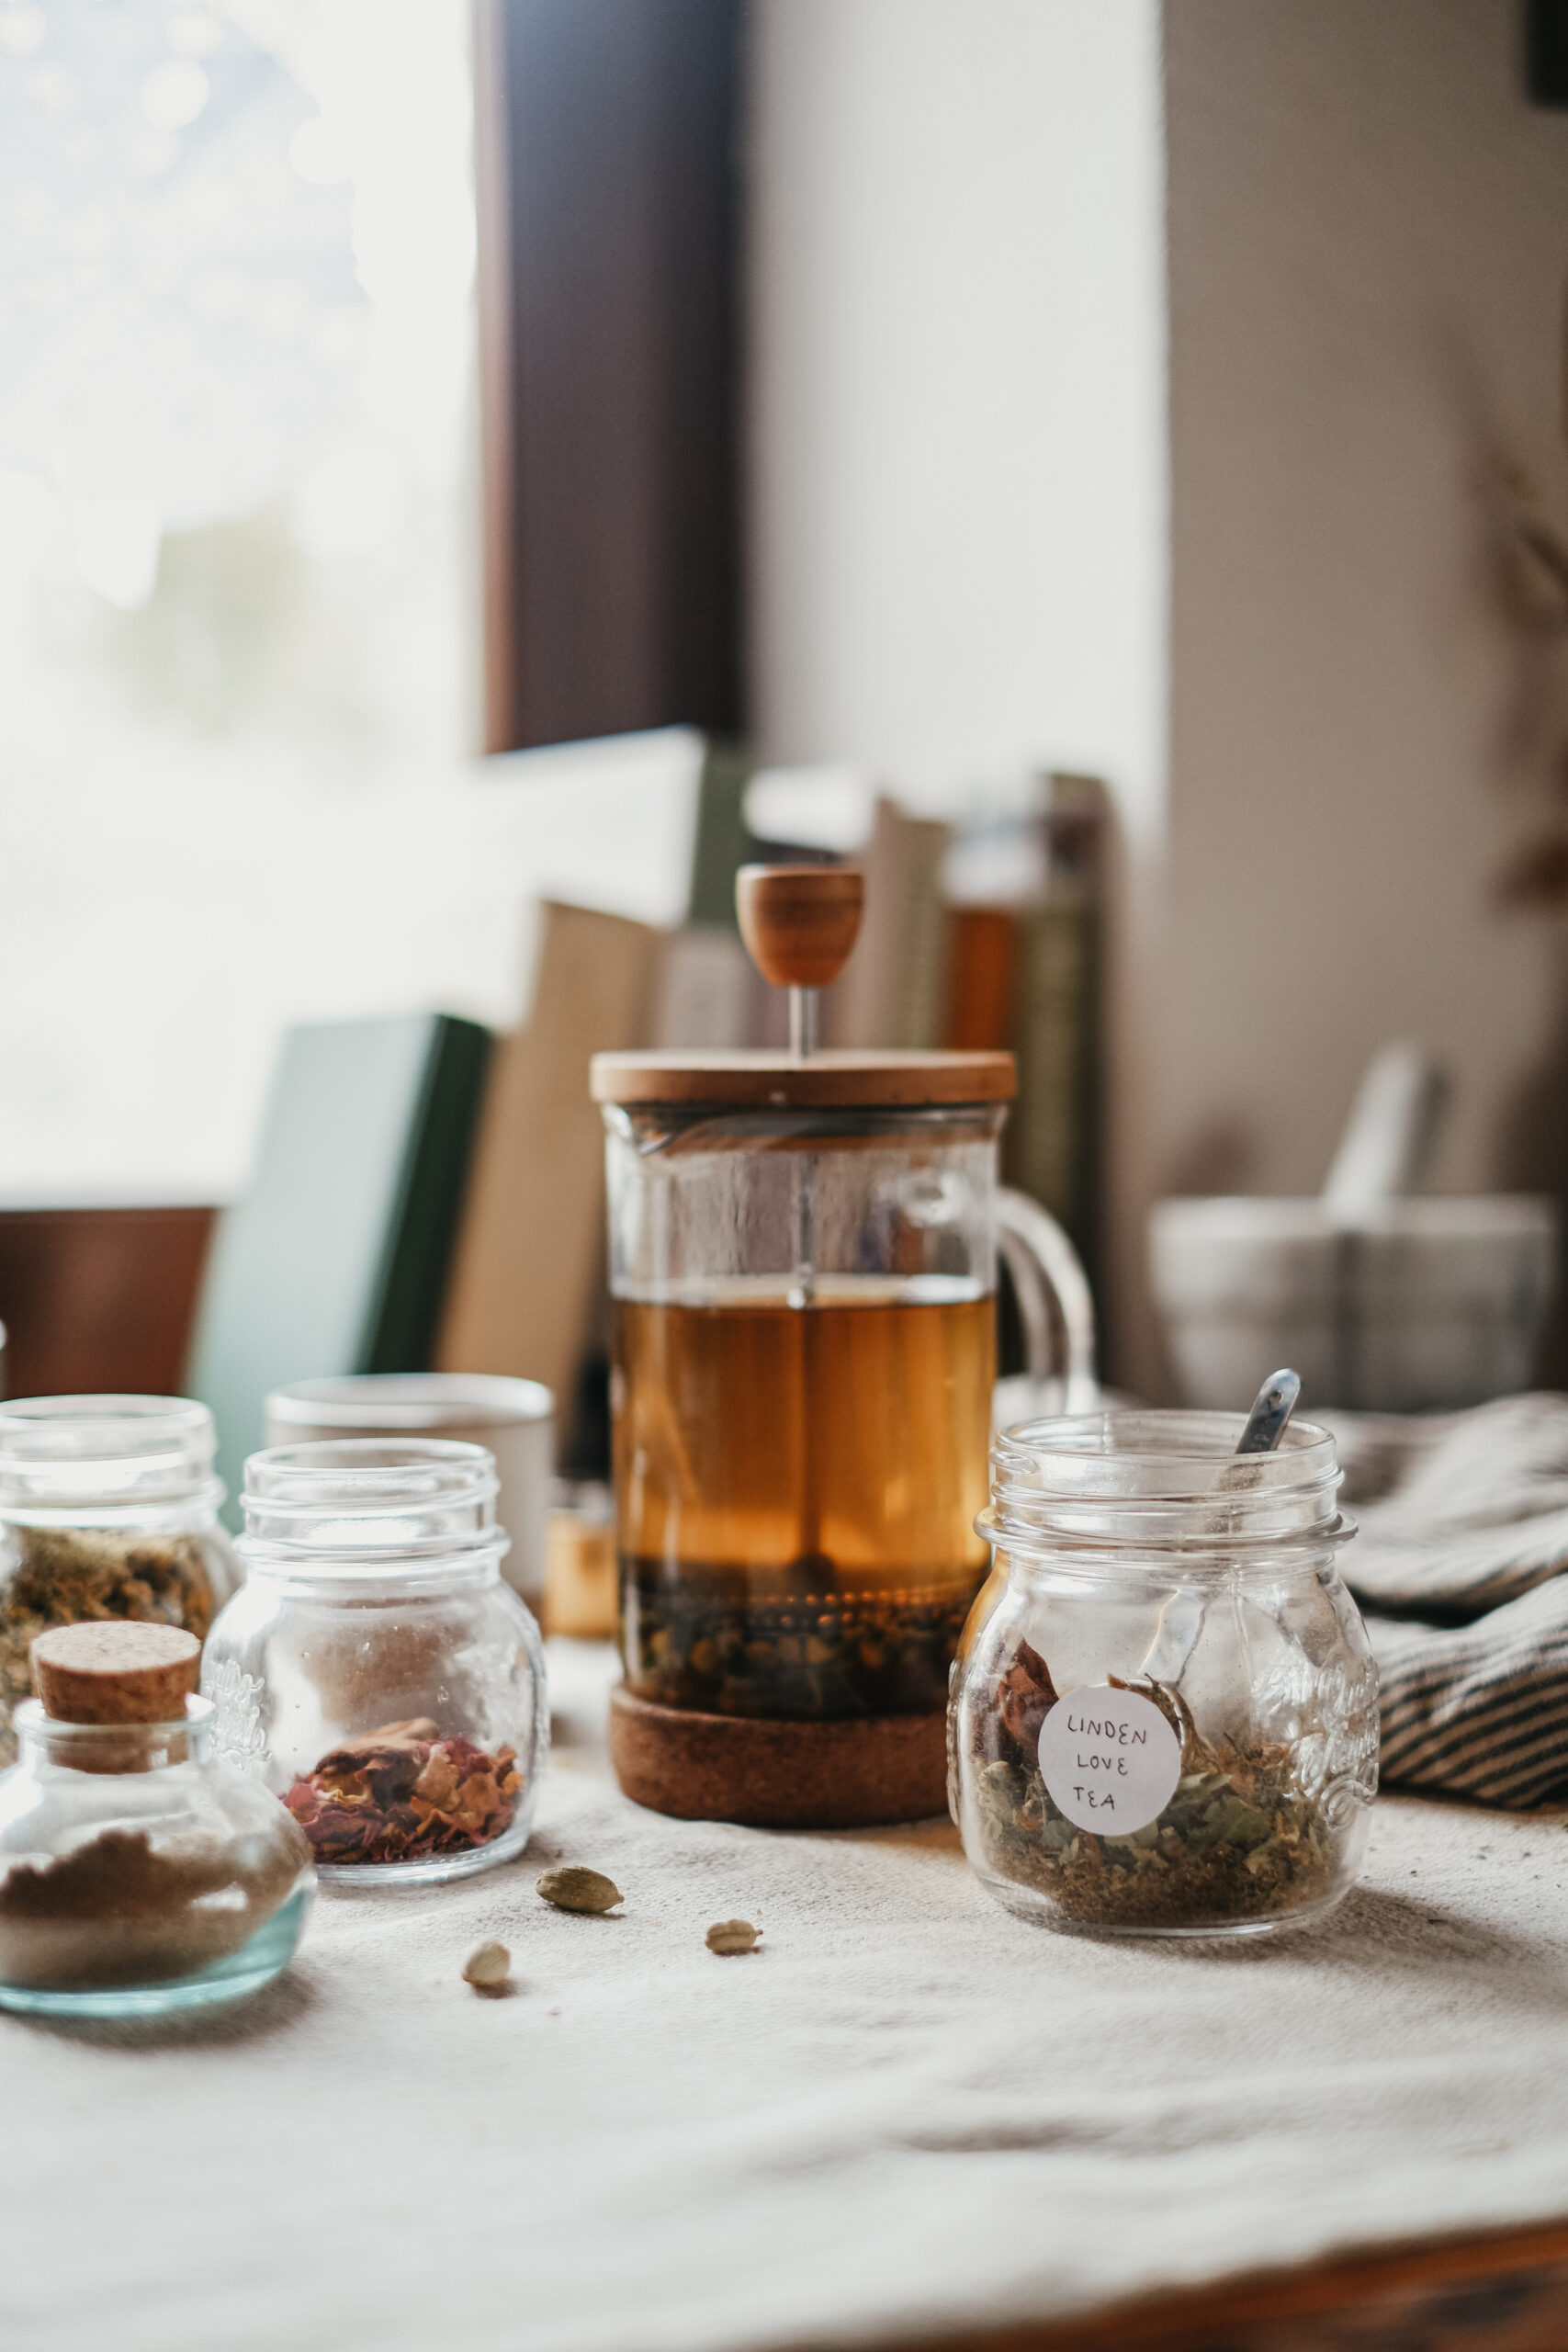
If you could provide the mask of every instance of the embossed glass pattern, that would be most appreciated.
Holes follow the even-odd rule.
[[[267,1784],[301,1823],[324,1882],[412,1883],[470,1873],[513,1857],[526,1844],[548,1732],[542,1645],[534,1618],[500,1576],[507,1538],[495,1522],[493,1457],[478,1445],[432,1440],[366,1441],[283,1447],[254,1455],[246,1465],[240,1553],[247,1581],[216,1623],[203,1657],[202,1689],[217,1709],[216,1740],[225,1759]]]
[[[1272,1455],[1235,1457],[1240,1415],[1130,1412],[1040,1421],[1000,1436],[992,1449],[992,1503],[977,1523],[993,1546],[993,1568],[968,1620],[953,1672],[949,1724],[950,1803],[972,1865],[1007,1908],[1057,1928],[1112,1934],[1258,1934],[1322,1915],[1341,1900],[1357,1874],[1377,1782],[1377,1675],[1363,1625],[1337,1572],[1337,1551],[1356,1531],[1336,1505],[1339,1476],[1331,1436],[1296,1421]]]

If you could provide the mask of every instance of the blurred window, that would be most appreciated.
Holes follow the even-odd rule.
[[[477,703],[471,102],[465,0],[0,0],[0,1198],[214,1196],[241,1179],[276,1025],[296,1011],[355,1009],[355,893],[339,885],[317,915],[340,934],[334,949],[290,934],[288,875],[310,862],[317,824],[360,802],[367,829],[390,793],[455,776],[473,741]],[[322,955],[338,955],[341,986],[321,988]]]

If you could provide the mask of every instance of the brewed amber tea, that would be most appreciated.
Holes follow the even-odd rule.
[[[615,1442],[625,1664],[633,1690],[665,1703],[734,1714],[819,1717],[937,1712],[945,1707],[949,1665],[987,1557],[972,1522],[985,1505],[995,1345],[993,1297],[971,1283],[931,1276],[903,1283],[821,1276],[809,1299],[775,1283],[733,1283],[696,1301],[617,1301]]]

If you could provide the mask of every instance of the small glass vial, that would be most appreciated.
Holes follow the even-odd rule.
[[[289,1962],[303,1928],[315,1882],[303,1833],[263,1787],[216,1760],[211,1703],[186,1693],[197,1665],[194,1637],[159,1625],[93,1623],[54,1630],[39,1644],[38,1673],[47,1699],[24,1701],[15,1712],[21,1759],[0,1778],[0,2007],[65,2016],[144,2016],[230,2001],[261,1988]],[[66,1713],[45,1678],[63,1670],[68,1682],[97,1693]],[[105,1690],[130,1705],[98,1703]]]
[[[35,1397],[0,1406],[0,1765],[17,1753],[10,1712],[32,1689],[28,1653],[34,1637],[50,1627],[77,1622],[126,1620],[178,1626],[202,1640],[239,1581],[233,1553],[217,1517],[225,1491],[212,1472],[217,1439],[208,1408],[186,1399],[113,1394]]]
[[[1057,1928],[1100,1935],[1255,1936],[1323,1916],[1344,1897],[1358,1872],[1377,1783],[1377,1675],[1361,1620],[1339,1577],[1336,1550],[1355,1532],[1334,1501],[1339,1482],[1332,1437],[1309,1423],[1292,1423],[1273,1454],[1235,1456],[1243,1417],[1195,1412],[1132,1412],[1035,1422],[998,1438],[992,1449],[992,1503],[978,1523],[994,1546],[994,1568],[966,1626],[953,1672],[949,1720],[950,1804],[971,1864],[1007,1909]]]
[[[247,1580],[217,1622],[203,1656],[202,1691],[216,1703],[223,1751],[264,1778],[304,1831],[323,1883],[420,1884],[484,1870],[521,1853],[527,1841],[549,1731],[542,1645],[535,1618],[500,1577],[507,1536],[494,1522],[495,1465],[487,1449],[457,1442],[361,1440],[297,1445],[256,1453],[246,1463],[240,1554]]]

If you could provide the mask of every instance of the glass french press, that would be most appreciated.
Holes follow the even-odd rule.
[[[860,926],[863,877],[844,867],[743,868],[738,886],[742,933],[765,978],[791,990],[790,1050],[596,1055],[591,1084],[605,1117],[615,1351],[612,1392],[623,1682],[612,1702],[612,1759],[628,1795],[683,1817],[826,1826],[919,1817],[944,1805],[944,1716],[951,1661],[987,1561],[974,1522],[987,1502],[998,1244],[1013,1271],[1037,1376],[1049,1370],[1046,1301],[1066,1334],[1069,1394],[1092,1390],[1093,1311],[1071,1247],[1039,1207],[998,1187],[998,1141],[1015,1080],[1009,1053],[815,1051],[815,991],[838,977]]]

